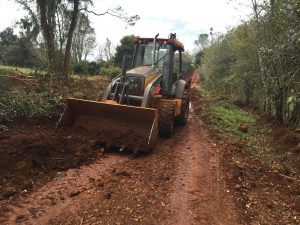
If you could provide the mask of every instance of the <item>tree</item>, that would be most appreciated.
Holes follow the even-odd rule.
[[[209,47],[204,51],[204,62],[201,68],[207,76],[207,84],[214,92],[218,93],[225,94],[246,104],[251,103],[260,112],[274,116],[279,121],[284,124],[295,126],[300,125],[300,68],[299,64],[300,58],[300,50],[299,41],[300,35],[299,12],[299,0],[293,0],[279,1],[274,0],[266,1],[262,1],[252,0],[253,16],[247,21],[223,35],[213,35],[213,41]]]
[[[128,55],[132,56],[134,52],[134,35],[130,35],[128,36],[124,36],[120,41],[120,46],[119,44],[116,48],[115,60],[115,64],[121,68],[122,66],[122,60],[124,55]]]
[[[200,67],[202,63],[204,55],[204,50],[209,47],[209,35],[206,33],[201,33],[203,34],[199,34],[198,39],[194,41],[195,46],[196,44],[197,50],[197,51],[194,57],[195,58],[194,63],[194,64],[196,67]]]
[[[8,27],[0,33],[0,41],[1,45],[7,45],[16,43],[17,39],[18,39],[17,35],[14,35],[13,28],[9,27]]]
[[[28,49],[27,49],[25,44],[26,40],[22,37],[21,38],[14,34],[13,28],[8,27],[0,33],[0,62],[3,64],[9,65],[26,66],[31,66],[35,65],[39,63],[37,59],[36,60]]]
[[[106,40],[104,44],[99,46],[98,59],[98,61],[101,61],[112,62],[115,52],[115,48],[112,43],[107,37]]]
[[[201,33],[203,34],[199,34],[198,39],[194,42],[197,47],[198,47],[199,51],[200,51],[208,47],[209,45],[209,35],[206,33]]]
[[[111,61],[114,55],[115,51],[115,49],[111,41],[107,38],[105,43],[103,47],[103,51],[104,55],[106,61]]]
[[[41,31],[44,39],[49,63],[50,67],[50,71],[53,75],[54,80],[62,80],[67,81],[68,79],[71,56],[71,49],[73,41],[73,36],[77,26],[78,17],[80,12],[92,13],[99,16],[106,15],[106,14],[117,17],[125,21],[127,25],[133,26],[139,18],[139,15],[132,16],[128,16],[120,6],[112,10],[110,9],[103,13],[96,13],[89,9],[88,7],[93,4],[92,0],[59,0],[54,1],[34,0],[15,0],[19,3],[27,10],[31,18],[31,21],[35,23],[35,27]],[[60,51],[58,50],[58,44],[60,44]],[[61,35],[66,33],[66,36]],[[63,15],[66,17],[59,17]]]
[[[93,51],[96,46],[96,39],[95,32],[94,28],[91,27],[90,22],[88,18],[88,15],[83,13],[79,13],[79,15],[78,24],[74,33],[74,39],[72,49],[75,61],[77,63],[81,62],[82,60],[86,60],[87,56]]]
[[[200,67],[202,64],[202,63],[204,56],[204,52],[202,51],[198,51],[195,55],[194,64],[196,67]]]

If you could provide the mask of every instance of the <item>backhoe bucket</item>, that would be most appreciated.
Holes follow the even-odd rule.
[[[63,127],[72,127],[81,128],[94,134],[98,137],[102,137],[103,145],[108,145],[122,148],[126,147],[135,151],[146,151],[151,148],[155,141],[157,136],[157,111],[154,109],[115,104],[111,104],[103,102],[92,101],[70,98],[67,100],[67,104],[61,117],[57,125],[58,128]]]

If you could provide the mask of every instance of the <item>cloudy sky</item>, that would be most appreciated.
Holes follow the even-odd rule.
[[[193,51],[194,47],[194,41],[200,33],[208,33],[211,27],[217,32],[224,32],[228,29],[236,25],[243,19],[247,19],[250,13],[250,9],[247,5],[250,0],[185,0],[181,1],[161,0],[153,0],[149,1],[141,0],[94,0],[94,6],[92,10],[99,13],[120,6],[130,15],[138,14],[141,18],[135,26],[126,28],[124,22],[117,18],[109,16],[97,16],[89,15],[96,32],[98,43],[104,44],[106,38],[108,38],[116,45],[121,38],[125,35],[132,34],[147,37],[151,37],[160,32],[160,37],[168,37],[170,32],[177,32],[177,38],[183,42],[187,50]],[[13,26],[15,22],[21,18],[26,14],[14,0],[0,0],[0,13],[1,17],[0,24],[0,31],[9,26]]]

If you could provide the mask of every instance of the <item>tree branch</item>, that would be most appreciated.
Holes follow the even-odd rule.
[[[115,17],[119,18],[120,19],[126,21],[124,22],[130,26],[134,26],[136,23],[140,18],[138,15],[130,16],[126,15],[128,14],[123,14],[123,9],[120,7],[118,7],[114,9],[109,9],[106,11],[102,13],[97,13],[93,11],[86,8],[87,7],[79,9],[80,11],[84,11],[88,13],[91,13],[97,16],[109,15]]]
[[[89,10],[86,8],[82,8],[79,10],[87,11],[85,12],[91,13],[97,16],[102,16],[107,14],[113,16],[123,19],[124,17],[110,13],[109,11],[113,11],[110,9],[109,8],[106,12],[102,13],[97,13],[91,10]]]

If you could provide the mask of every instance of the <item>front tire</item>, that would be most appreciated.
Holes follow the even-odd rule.
[[[161,137],[168,137],[172,136],[174,129],[174,122],[175,108],[174,104],[167,102],[160,102],[158,111],[159,115],[158,121],[159,133]]]

